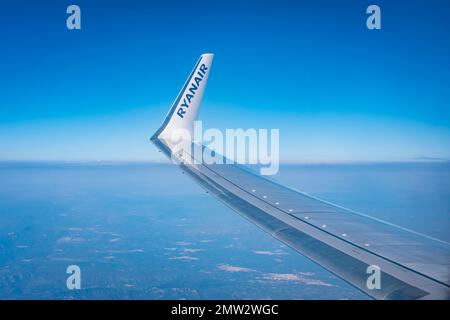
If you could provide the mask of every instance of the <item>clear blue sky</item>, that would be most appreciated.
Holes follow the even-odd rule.
[[[157,160],[162,159],[148,139],[159,125],[199,55],[205,52],[214,52],[215,59],[201,114],[205,127],[234,128],[280,128],[281,158],[287,161],[411,160],[422,157],[450,158],[450,1],[444,1],[246,1],[81,1],[17,1],[3,2],[0,12],[0,160]],[[66,9],[69,4],[79,4],[82,12],[82,31],[70,31],[65,27]],[[366,9],[369,4],[379,4],[382,12],[382,31],[369,31],[366,27]]]

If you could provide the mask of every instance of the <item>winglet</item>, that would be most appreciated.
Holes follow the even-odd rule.
[[[194,68],[177,97],[165,119],[161,126],[153,136],[152,139],[162,139],[167,140],[171,138],[172,134],[175,130],[182,129],[187,130],[193,137],[193,125],[197,117],[210,71],[213,58],[213,54],[208,53],[200,56],[200,57]]]

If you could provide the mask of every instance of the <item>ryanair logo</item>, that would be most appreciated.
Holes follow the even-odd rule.
[[[204,78],[205,75],[208,69],[205,64],[202,64],[199,68],[194,78],[189,85],[189,87],[185,92],[182,103],[179,106],[179,107],[177,111],[177,115],[181,118],[183,118],[187,108],[189,108],[189,106],[191,102],[194,98],[198,89],[200,84]]]

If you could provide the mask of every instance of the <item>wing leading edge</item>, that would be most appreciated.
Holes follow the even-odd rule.
[[[153,143],[169,157],[176,161],[185,172],[218,199],[270,234],[375,299],[450,299],[450,244],[389,224],[318,199],[265,178],[237,164],[206,164],[194,158],[193,148],[205,148],[194,143],[180,153],[173,140],[172,134],[176,129],[191,130],[192,122],[196,119],[212,62],[212,54],[206,54],[201,56],[161,127],[152,137]],[[381,273],[381,289],[370,289],[367,283],[369,266],[378,266]],[[191,104],[183,115],[191,114],[185,118],[176,113],[186,104],[183,100],[189,92],[191,82],[198,85],[193,94],[200,93],[191,97]],[[202,80],[193,78],[203,75]]]

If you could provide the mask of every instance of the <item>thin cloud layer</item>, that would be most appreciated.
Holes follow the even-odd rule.
[[[330,287],[334,287],[335,285],[327,283],[323,281],[316,279],[307,278],[302,274],[285,274],[271,273],[267,273],[262,276],[262,279],[267,280],[274,281],[295,282],[307,285],[325,286]]]
[[[248,268],[236,266],[231,265],[227,264],[220,264],[216,266],[218,269],[223,271],[235,273],[242,272],[256,272],[256,270]]]

